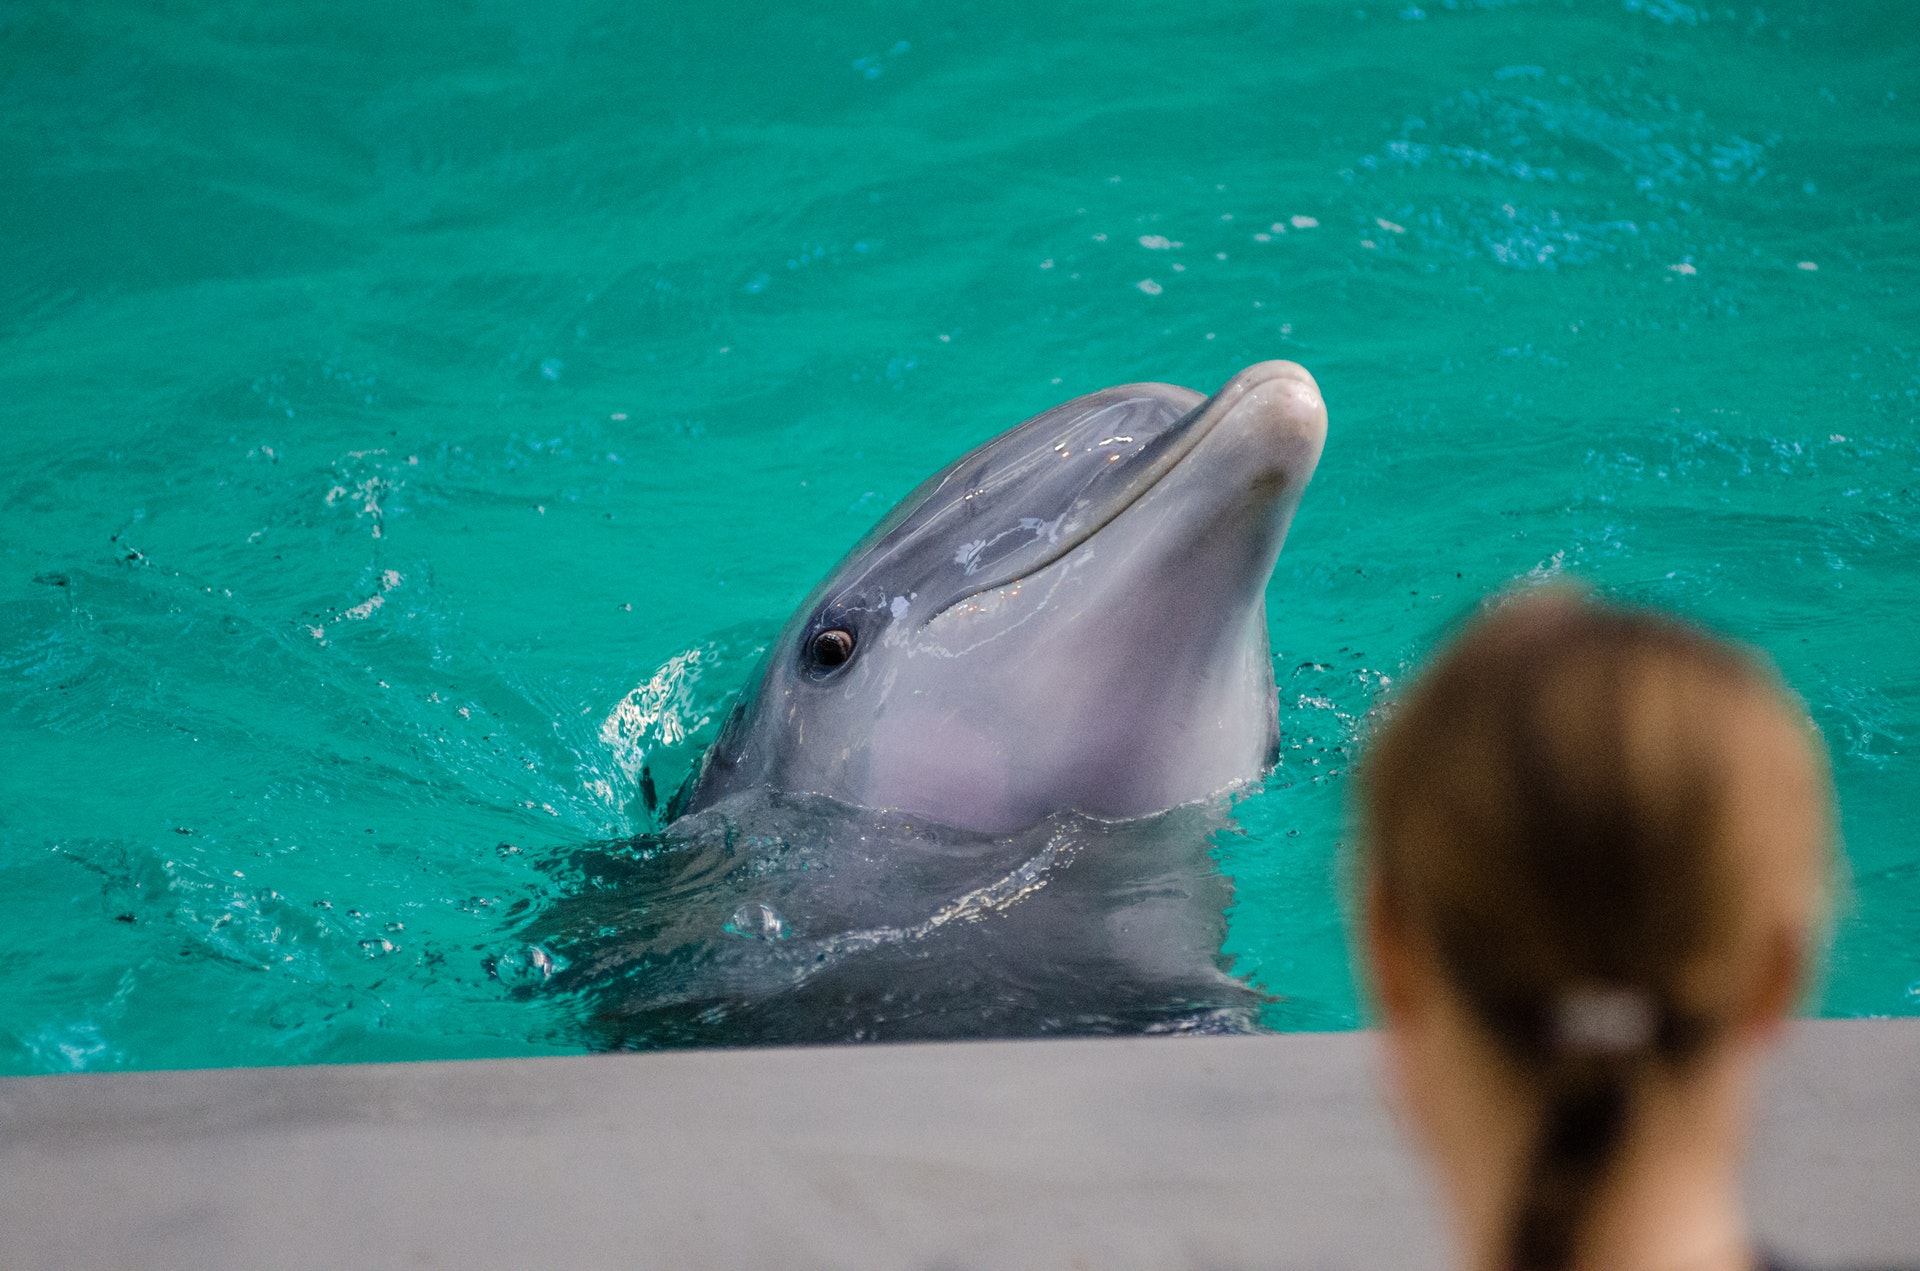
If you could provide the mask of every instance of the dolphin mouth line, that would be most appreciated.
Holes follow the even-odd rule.
[[[1207,419],[1208,410],[1220,402],[1221,393],[1202,401],[1167,430],[1178,435],[1172,446],[1145,465],[1098,517],[1092,519],[1040,559],[1005,575],[989,575],[986,581],[933,612],[918,624],[922,629],[946,613],[986,593],[1021,582],[1046,569],[1072,553],[1133,506],[1172,473],[1197,448],[1245,394],[1245,389]]]

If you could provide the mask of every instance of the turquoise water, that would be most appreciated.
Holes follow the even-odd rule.
[[[1361,715],[1479,596],[1516,578],[1562,572],[1700,617],[1769,651],[1809,703],[1834,752],[1851,876],[1818,1009],[1830,1015],[1920,1014],[1920,853],[1905,815],[1920,796],[1920,684],[1912,615],[1920,594],[1920,24],[1906,0],[1721,7],[1666,1],[868,6],[745,16],[701,4],[10,6],[0,7],[0,994],[0,1072],[499,1055],[581,1048],[574,1001],[513,991],[540,971],[524,937],[574,848],[653,828],[635,790],[643,757],[666,784],[689,764],[788,608],[893,501],[957,452],[1066,397],[1120,381],[1163,378],[1209,392],[1246,363],[1289,356],[1317,374],[1332,412],[1329,444],[1269,593],[1286,744],[1282,766],[1213,841],[1234,892],[1225,949],[1274,1000],[1268,1027],[1347,1027],[1362,1019],[1340,926],[1344,777]]]

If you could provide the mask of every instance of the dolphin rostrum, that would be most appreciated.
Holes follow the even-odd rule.
[[[1294,362],[1269,361],[1243,369],[1210,398],[1176,385],[1145,383],[1106,389],[1053,407],[952,463],[914,490],[849,553],[791,617],[671,811],[694,813],[740,791],[763,788],[913,814],[969,831],[1012,833],[1061,811],[1128,819],[1208,797],[1255,778],[1272,763],[1279,735],[1264,594],[1286,533],[1323,448],[1327,414],[1314,378]]]

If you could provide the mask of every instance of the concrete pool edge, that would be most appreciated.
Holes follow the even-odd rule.
[[[0,1266],[280,1266],[1283,1267],[1444,1266],[1446,1247],[1424,1179],[1377,1092],[1375,1041],[1367,1032],[1222,1038],[1139,1038],[673,1052],[558,1058],[0,1078]],[[1799,1023],[1773,1072],[1755,1146],[1749,1191],[1756,1226],[1777,1247],[1811,1266],[1920,1264],[1920,1020]]]

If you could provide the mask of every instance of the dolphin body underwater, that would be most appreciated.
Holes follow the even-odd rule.
[[[1277,706],[1265,602],[1266,585],[1325,441],[1326,411],[1314,379],[1296,363],[1272,360],[1243,369],[1211,397],[1169,384],[1130,384],[1076,398],[1030,419],[932,475],[863,538],[790,617],[705,755],[672,799],[666,830],[572,858],[569,894],[530,929],[560,970],[543,986],[584,1000],[599,1044],[618,1046],[1249,1027],[1265,996],[1226,973],[1220,950],[1232,890],[1207,853],[1212,835],[1234,828],[1216,796],[1255,780],[1275,761]]]

